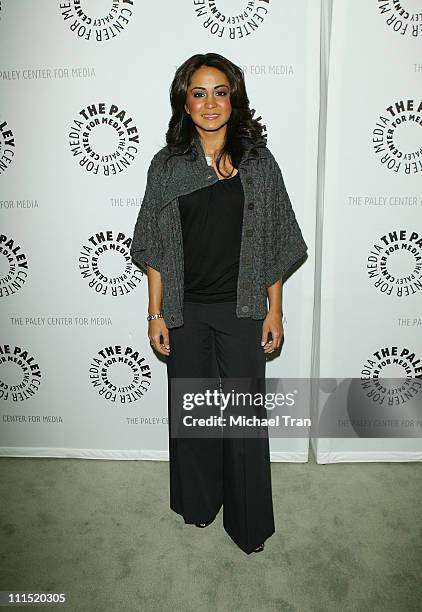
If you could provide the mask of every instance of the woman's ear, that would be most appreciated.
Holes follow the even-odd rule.
[[[184,107],[187,114],[190,114],[188,108],[186,104],[185,103]]]

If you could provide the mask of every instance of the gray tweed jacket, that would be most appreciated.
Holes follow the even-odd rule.
[[[247,144],[247,150],[238,167],[245,198],[237,290],[236,317],[243,318],[264,319],[268,311],[266,289],[284,276],[292,267],[306,256],[307,248],[290,201],[279,165],[266,145],[261,144],[257,154]],[[167,146],[160,149],[154,156],[149,166],[145,192],[134,230],[130,253],[133,260],[146,275],[148,265],[161,272],[162,290],[162,310],[166,328],[183,326],[184,263],[182,230],[178,202],[178,197],[214,183],[219,179],[213,167],[208,166],[199,139],[195,138],[197,157],[194,161],[188,155],[171,157],[166,168],[163,163],[169,152]]]

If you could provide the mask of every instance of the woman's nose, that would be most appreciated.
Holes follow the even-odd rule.
[[[210,108],[214,107],[216,103],[215,100],[214,96],[207,95],[207,97],[205,101],[205,106],[209,108]]]

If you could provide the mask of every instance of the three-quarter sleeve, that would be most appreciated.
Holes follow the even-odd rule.
[[[162,238],[158,227],[156,210],[160,200],[160,176],[156,169],[152,160],[148,170],[146,186],[144,195],[138,215],[134,230],[130,252],[131,256],[133,260],[146,275],[147,272],[147,264],[158,271],[161,271],[163,252]]]
[[[304,257],[308,249],[295,215],[284,181],[280,167],[271,153],[269,164],[269,172],[267,182],[267,222],[265,263],[266,261],[265,276],[266,287],[270,286],[278,280],[282,279],[292,266]]]

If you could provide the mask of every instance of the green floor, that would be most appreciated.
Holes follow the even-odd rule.
[[[334,611],[397,612],[422,610],[422,483],[420,463],[358,463],[317,465],[312,456],[308,464],[272,463],[273,493],[277,532],[267,541],[264,553],[246,555],[233,543],[222,527],[222,510],[212,526],[202,529],[188,525],[168,507],[168,463],[151,461],[111,461],[70,459],[30,459],[0,458],[0,590],[66,592],[69,604],[67,609],[86,612],[125,612],[280,611],[317,612]]]

